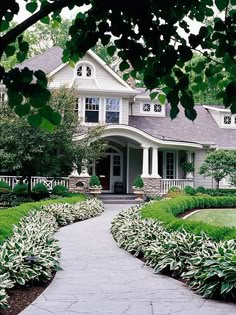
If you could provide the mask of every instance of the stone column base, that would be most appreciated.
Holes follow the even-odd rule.
[[[89,193],[89,186],[90,176],[70,176],[69,179],[69,191],[72,192],[82,193],[86,194]]]
[[[142,177],[144,184],[144,194],[147,196],[153,197],[161,195],[160,194],[160,190],[161,186],[160,182],[161,178],[153,177]]]

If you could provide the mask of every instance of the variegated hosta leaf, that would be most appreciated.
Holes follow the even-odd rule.
[[[124,248],[128,251],[135,255],[144,255],[147,264],[154,268],[154,272],[166,271],[170,272],[173,276],[182,277],[190,281],[190,287],[195,290],[200,294],[207,298],[221,296],[236,299],[236,240],[225,241],[218,243],[211,240],[207,235],[203,233],[199,236],[189,233],[184,230],[170,232],[165,229],[160,221],[148,219],[142,219],[140,210],[142,206],[134,206],[127,210],[123,211],[114,218],[110,230],[119,246]]]

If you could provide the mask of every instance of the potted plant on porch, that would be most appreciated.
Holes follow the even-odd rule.
[[[193,177],[188,175],[191,174],[192,174],[193,171],[194,173],[194,164],[192,162],[188,162],[186,161],[182,163],[182,167],[185,174],[185,177],[188,178],[188,177],[192,178]]]
[[[133,186],[133,191],[136,196],[136,200],[143,200],[144,195],[144,191],[143,186],[144,188],[144,183],[142,178],[139,174],[134,181]]]
[[[98,197],[98,196],[102,194],[101,193],[102,187],[99,179],[98,176],[94,175],[92,175],[90,179],[89,186],[89,190],[91,195]]]

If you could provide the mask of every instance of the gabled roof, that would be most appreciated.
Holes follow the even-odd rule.
[[[67,65],[67,63],[63,63],[61,59],[63,54],[63,49],[57,46],[55,46],[50,49],[30,59],[25,61],[22,63],[17,65],[16,67],[20,69],[27,67],[31,70],[36,70],[40,69],[44,71],[48,76],[52,76]],[[90,49],[87,53],[118,81],[129,90],[134,90],[113,70],[95,53],[91,50]]]
[[[47,74],[48,74],[57,68],[62,64],[62,59],[61,61],[63,49],[62,48],[55,46],[48,50],[28,60],[27,60],[20,64],[16,65],[17,68],[22,69],[27,66],[30,70],[32,70],[36,71],[36,70],[40,69],[46,73]]]
[[[167,109],[167,113],[166,117],[153,117],[131,116],[129,118],[129,125],[140,129],[160,139],[181,141],[194,142],[209,145],[214,145],[220,148],[230,148],[228,149],[236,148],[236,129],[232,129],[220,128],[208,110],[199,104],[194,107],[197,111],[197,117],[193,123],[185,117],[183,108],[180,108],[180,112],[176,118],[172,120],[169,115],[170,107],[168,104]]]

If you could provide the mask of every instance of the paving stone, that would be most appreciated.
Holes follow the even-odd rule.
[[[56,234],[62,248],[61,265],[64,269],[57,273],[52,282],[39,298],[34,301],[21,315],[46,315],[50,314],[61,315],[73,314],[88,315],[104,315],[108,314],[117,315],[121,314],[128,315],[229,315],[236,315],[236,304],[205,300],[191,291],[182,283],[166,276],[161,274],[154,274],[152,269],[144,265],[144,263],[118,247],[109,231],[111,219],[122,209],[130,207],[130,205],[106,205],[106,211],[102,216],[67,226],[62,228]]]

